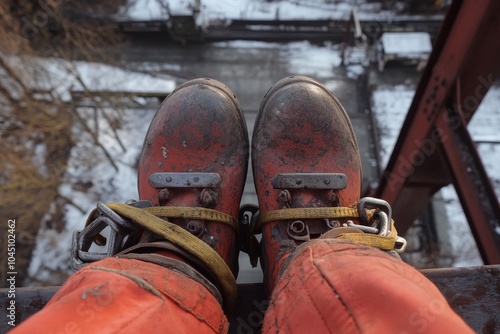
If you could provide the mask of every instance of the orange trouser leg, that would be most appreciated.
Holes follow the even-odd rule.
[[[71,276],[43,309],[15,328],[11,333],[181,333],[212,333],[227,332],[228,322],[217,300],[200,284],[178,273],[154,264],[130,259],[107,258],[84,268]]]
[[[469,326],[450,308],[445,299],[436,287],[414,268],[377,249],[331,239],[318,239],[297,249],[292,260],[279,279],[264,320],[263,333],[334,333],[473,333]]]

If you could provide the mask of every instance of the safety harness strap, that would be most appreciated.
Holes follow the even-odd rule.
[[[235,307],[236,297],[236,280],[230,269],[221,257],[207,244],[181,227],[158,217],[156,214],[160,216],[166,215],[165,211],[170,211],[159,208],[145,208],[141,209],[120,203],[112,203],[107,206],[123,217],[164,238],[168,241],[183,249],[212,270],[220,285],[224,301],[226,307],[231,308]],[[207,210],[204,215],[213,216],[212,210],[200,208],[199,209]],[[202,210],[196,210],[196,215],[200,214]],[[221,217],[225,214],[219,213]]]
[[[394,226],[394,221],[391,221],[391,230],[388,236],[382,236],[373,234],[363,233],[345,233],[339,234],[336,238],[338,239],[349,240],[355,243],[380,249],[386,251],[394,250],[396,244],[397,232]]]
[[[269,211],[260,215],[258,225],[261,226],[267,223],[274,221],[293,219],[322,219],[326,218],[330,219],[341,218],[355,218],[359,217],[358,212],[356,208],[342,207],[319,207],[317,208],[289,208],[271,211]]]
[[[289,208],[270,211],[260,215],[255,227],[255,233],[259,233],[263,225],[271,222],[285,220],[314,219],[330,219],[351,218],[355,219],[360,217],[358,209],[346,207],[320,207],[318,208]],[[334,237],[340,239],[349,240],[355,243],[364,245],[384,250],[394,250],[398,239],[397,231],[394,226],[394,222],[391,218],[391,223],[390,233],[385,236],[368,233],[342,233]],[[372,220],[377,211],[376,209],[365,210],[367,218]]]
[[[238,232],[239,228],[239,222],[235,218],[228,214],[218,211],[201,207],[168,206],[163,206],[159,207],[145,207],[140,210],[146,211],[157,217],[166,218],[181,218],[190,219],[203,220],[221,223],[229,226]],[[88,225],[93,220],[95,209],[89,216],[86,225]],[[119,202],[114,204],[120,204]]]
[[[229,226],[237,231],[238,231],[239,227],[239,223],[235,218],[228,214],[218,211],[210,209],[199,207],[170,206],[169,206],[160,206],[154,207],[143,208],[143,210],[148,212],[157,217],[166,218],[181,218],[203,220],[216,222],[224,224]]]

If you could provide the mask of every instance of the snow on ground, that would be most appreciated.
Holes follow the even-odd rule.
[[[259,49],[273,49],[288,48],[288,44],[277,43],[263,42],[258,41],[236,40],[231,40],[233,41],[215,42],[210,44],[215,47],[220,47],[238,49],[242,49],[245,53],[250,52],[259,52]],[[292,44],[294,43],[289,43]]]
[[[73,231],[82,229],[88,216],[98,202],[108,203],[113,202],[124,202],[131,199],[137,199],[137,176],[136,167],[145,134],[151,120],[154,115],[154,110],[142,109],[134,109],[112,110],[107,109],[99,112],[97,116],[100,137],[100,141],[114,159],[118,167],[118,171],[114,169],[101,150],[88,139],[86,134],[76,125],[73,130],[74,136],[79,140],[72,149],[65,181],[59,188],[59,194],[71,199],[79,208],[69,204],[64,206],[66,223],[65,228],[60,232],[47,228],[43,223],[38,235],[36,246],[29,270],[29,275],[40,281],[53,282],[53,273],[57,271],[72,273],[69,267],[70,259],[71,240]],[[103,116],[103,112],[107,112],[107,117],[120,117],[121,125],[114,134],[109,123]],[[89,108],[81,108],[79,113],[89,119],[93,117],[93,110]],[[119,141],[123,144],[125,150],[120,146]]]
[[[440,194],[443,199],[448,220],[447,224],[450,229],[450,242],[453,253],[453,266],[459,267],[484,265],[480,255],[471,232],[470,228],[464,213],[457,194],[452,184],[440,189]]]
[[[357,64],[354,64],[346,66],[347,70],[347,77],[351,79],[357,79],[362,75],[365,73],[365,68],[361,65]]]
[[[115,109],[85,107],[77,110],[81,118],[86,120],[88,126],[98,134],[100,143],[112,157],[118,167],[117,171],[106,158],[102,149],[97,146],[87,131],[82,131],[82,125],[78,123],[74,126],[73,135],[77,143],[72,149],[66,174],[66,181],[59,187],[59,193],[77,205],[65,204],[66,225],[64,231],[58,232],[46,227],[54,208],[43,218],[29,270],[29,275],[42,281],[53,282],[54,278],[53,273],[57,271],[69,272],[71,238],[73,231],[82,229],[88,215],[98,202],[122,202],[137,198],[136,181],[136,166],[145,133],[153,116],[156,107],[151,109],[145,108],[138,109],[120,108]],[[81,62],[70,62],[52,58],[48,59],[29,59],[24,71],[36,71],[38,75],[27,76],[33,79],[27,84],[34,88],[49,90],[55,95],[66,101],[71,100],[71,93],[87,90],[91,92],[113,92],[128,93],[135,92],[167,94],[175,88],[175,81],[171,79],[159,78],[144,74],[105,64]],[[132,101],[140,105],[148,104],[148,98],[137,98]],[[8,59],[14,64],[22,64],[16,56]]]
[[[500,160],[500,134],[498,130],[500,127],[500,87],[493,87],[489,91],[473,118],[468,127],[472,137],[477,143],[477,149],[492,183],[498,198],[500,198],[500,166],[498,163]],[[474,266],[483,264],[479,253],[474,244],[472,235],[457,194],[453,186],[449,185],[441,190],[441,194],[444,200],[447,204],[445,207],[448,214],[449,225],[453,228],[453,233],[450,234],[453,247],[458,251],[454,266]],[[492,143],[481,143],[483,140]],[[497,226],[497,233],[500,234],[499,228]]]
[[[46,228],[55,208],[49,208],[47,214],[42,219],[42,225],[37,238],[37,243],[29,270],[29,275],[40,280],[54,283],[51,274],[60,269],[64,272],[68,270],[72,231],[83,228],[86,217],[98,202],[126,201],[137,197],[136,190],[136,174],[135,167],[146,131],[155,110],[139,109],[102,109],[97,108],[79,108],[78,113],[99,136],[99,143],[111,154],[119,169],[115,170],[87,132],[81,130],[81,124],[77,123],[73,131],[77,145],[72,148],[66,176],[67,180],[60,186],[59,193],[77,205],[65,205],[66,226],[62,233]],[[175,88],[176,82],[169,77],[158,77],[107,64],[90,62],[76,61],[71,62],[56,58],[37,58],[1,55],[3,60],[16,70],[25,81],[24,85],[34,90],[41,90],[40,96],[45,97],[47,91],[55,98],[67,102],[71,101],[73,93],[82,92],[150,93],[166,95]],[[43,161],[45,145],[37,145],[33,159]],[[139,105],[147,103],[147,99],[135,98],[134,102]],[[12,84],[9,88],[15,94],[19,88]],[[44,173],[44,163],[40,163],[40,173]],[[111,130],[118,126],[115,133]],[[95,117],[97,122],[91,123]],[[112,118],[116,121],[111,124]]]
[[[362,7],[363,11],[374,11],[381,8],[379,4],[367,4],[362,1],[351,2],[343,1],[339,1],[335,3],[327,3],[323,0],[297,1],[275,1],[271,2],[265,1],[243,0],[201,0],[202,5],[201,12],[206,14],[207,20],[215,19],[222,15],[230,19],[248,19],[271,20],[279,19],[283,20],[296,19],[319,19],[348,18],[353,7],[355,6]]]
[[[468,127],[473,138],[478,143],[478,149],[488,174],[494,185],[497,194],[500,198],[500,157],[500,134],[498,130],[500,126],[500,87],[494,86],[490,90],[479,107]],[[380,132],[381,160],[381,167],[385,168],[392,152],[413,97],[415,87],[406,85],[399,85],[390,87],[379,86],[373,91],[372,100],[372,107],[376,117]],[[446,204],[445,208],[448,218],[448,223],[451,228],[450,232],[451,244],[455,257],[454,266],[470,266],[479,265],[483,263],[475,245],[469,226],[453,186],[449,185],[440,191],[441,196]],[[480,143],[484,141],[489,143]]]
[[[153,0],[129,0],[127,5],[122,8],[120,12],[116,16],[116,18],[124,20],[128,19],[137,21],[148,20],[160,20],[168,18],[168,13],[165,6],[162,5],[163,1]],[[184,1],[179,1],[180,3],[184,3]]]
[[[322,19],[348,19],[353,8],[358,8],[360,19],[373,18],[383,21],[393,19],[395,14],[382,10],[380,3],[372,3],[363,0],[351,1],[336,1],[330,2],[322,0],[267,1],[263,0],[201,0],[200,14],[198,22],[202,25],[208,25],[211,21],[218,20],[227,21],[233,19],[258,20],[265,20]],[[192,15],[196,0],[129,0],[128,4],[115,17],[120,20],[132,20],[134,21],[167,19],[169,11],[174,15]],[[395,6],[396,10],[402,6]]]
[[[482,102],[478,110],[473,117],[469,125],[469,131],[476,142],[489,141],[500,142],[500,107],[499,103],[500,99],[500,86],[493,86],[488,92]]]
[[[340,66],[341,60],[340,46],[327,42],[322,45],[316,45],[306,41],[283,43],[269,43],[265,42],[236,40],[234,41],[229,41],[212,43],[213,46],[240,49],[246,53],[259,52],[259,49],[279,49],[279,61],[285,62],[288,68],[288,72],[299,75],[307,75],[320,79],[324,77],[331,77],[331,69]],[[353,67],[353,71],[359,74],[360,69]]]
[[[415,87],[404,85],[398,85],[390,87],[379,87],[373,91],[372,100],[372,108],[377,120],[380,136],[380,163],[381,169],[385,169],[398,137],[400,130],[412,101]]]
[[[494,186],[497,195],[500,199],[500,131],[500,86],[494,86],[489,90],[471,121],[468,127],[472,137],[476,141],[478,150],[487,172]]]
[[[429,33],[421,32],[387,32],[382,34],[380,40],[385,54],[395,55],[398,57],[412,59],[420,59],[424,56],[427,56],[431,53],[432,49],[431,37]]]
[[[289,43],[286,47],[282,49],[281,55],[284,59],[288,59],[289,72],[301,75],[307,75],[319,78],[326,76],[331,76],[331,73],[325,73],[325,68],[331,69],[340,65],[341,61],[339,45],[332,45],[331,43],[327,43],[323,46],[317,46],[305,41],[303,42],[299,42]]]
[[[172,63],[166,63],[144,62],[140,62],[142,63],[133,64],[135,70],[143,72],[152,74],[153,73],[163,72],[167,71],[172,72],[180,72],[182,69],[181,65]]]
[[[35,58],[27,57],[21,58],[17,56],[9,56],[4,58],[20,73],[22,73],[22,77],[27,79],[26,85],[34,89],[51,91],[53,95],[65,101],[71,100],[71,92],[78,92],[86,91],[95,92],[112,92],[129,93],[133,92],[152,93],[162,93],[172,91],[175,87],[175,81],[170,79],[154,77],[148,74],[138,72],[130,71],[120,67],[106,64],[80,61],[69,62],[58,58]]]

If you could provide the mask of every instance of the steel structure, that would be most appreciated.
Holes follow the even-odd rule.
[[[500,33],[500,2],[492,0],[464,0],[453,2],[446,17],[404,123],[399,137],[387,167],[373,195],[386,199],[392,205],[399,229],[404,233],[428,204],[433,194],[443,186],[453,183],[457,192],[485,264],[500,264],[500,235],[494,230],[500,227],[500,205],[466,126],[497,76],[499,71],[500,47],[498,40]]]
[[[170,17],[168,21],[162,20],[109,22],[104,23],[96,22],[96,24],[104,24],[107,28],[131,35],[154,37],[165,39],[166,36],[180,42],[207,42],[237,40],[278,41],[299,41],[306,40],[319,42],[323,41],[342,42],[349,31],[349,20],[246,20],[236,19],[210,22],[207,27],[202,28],[197,25],[192,16],[174,16]],[[443,19],[442,15],[432,16],[399,16],[385,22],[374,20],[359,20],[360,27],[363,32],[371,41],[375,40],[384,32],[410,32],[414,31],[427,32],[434,36],[438,31]]]

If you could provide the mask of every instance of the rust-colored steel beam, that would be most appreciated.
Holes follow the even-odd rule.
[[[415,171],[423,162],[420,156],[427,157],[421,149],[426,139],[435,140],[439,138],[439,134],[431,131],[435,120],[442,115],[443,105],[454,91],[454,84],[459,77],[460,71],[465,67],[468,53],[474,45],[479,36],[482,21],[491,13],[492,7],[498,7],[495,0],[483,1],[467,0],[463,1],[455,1],[450,10],[450,15],[456,15],[456,17],[447,16],[442,30],[428,63],[427,67],[421,80],[385,172],[383,174],[376,195],[383,198],[392,204],[396,203],[405,183]]]
[[[450,168],[450,159],[451,155],[450,151],[439,152],[438,148],[443,141],[443,127],[435,125],[446,119],[449,108],[452,107],[461,114],[465,123],[470,120],[498,73],[498,59],[500,59],[500,44],[497,39],[500,34],[500,1],[486,0],[464,0],[453,2],[445,21],[419,85],[391,158],[374,195],[386,199],[394,208],[393,214],[398,223],[399,229],[404,233],[411,225],[422,207],[429,202],[433,193],[453,179],[456,187],[461,189],[459,196],[466,192],[479,196],[477,188],[466,190],[464,181],[460,186],[455,182],[460,179],[459,168]],[[478,215],[468,214],[469,222],[472,226],[478,244],[490,242],[484,233],[476,233],[485,228]],[[485,252],[500,252],[499,248],[485,247],[480,246],[485,263],[498,263],[496,254],[486,256]],[[491,195],[491,184],[483,181],[483,189],[490,188],[482,197]],[[443,179],[429,176],[438,170]],[[499,202],[494,195],[488,199],[488,203]],[[415,208],[407,208],[413,197],[415,201]],[[468,184],[477,184],[477,178],[468,180]],[[489,224],[490,233],[495,233],[493,224]],[[461,197],[462,204],[468,200]],[[447,145],[451,151],[454,146]],[[476,164],[482,164],[479,159]],[[432,165],[429,160],[435,161]]]
[[[439,128],[443,138],[441,147],[445,155],[448,167],[452,172],[453,182],[474,236],[480,253],[485,263],[500,263],[500,235],[495,232],[500,225],[500,206],[488,176],[485,170],[475,146],[466,127],[465,120],[461,117],[454,110],[450,110],[450,117],[441,119],[436,122],[436,128]]]

